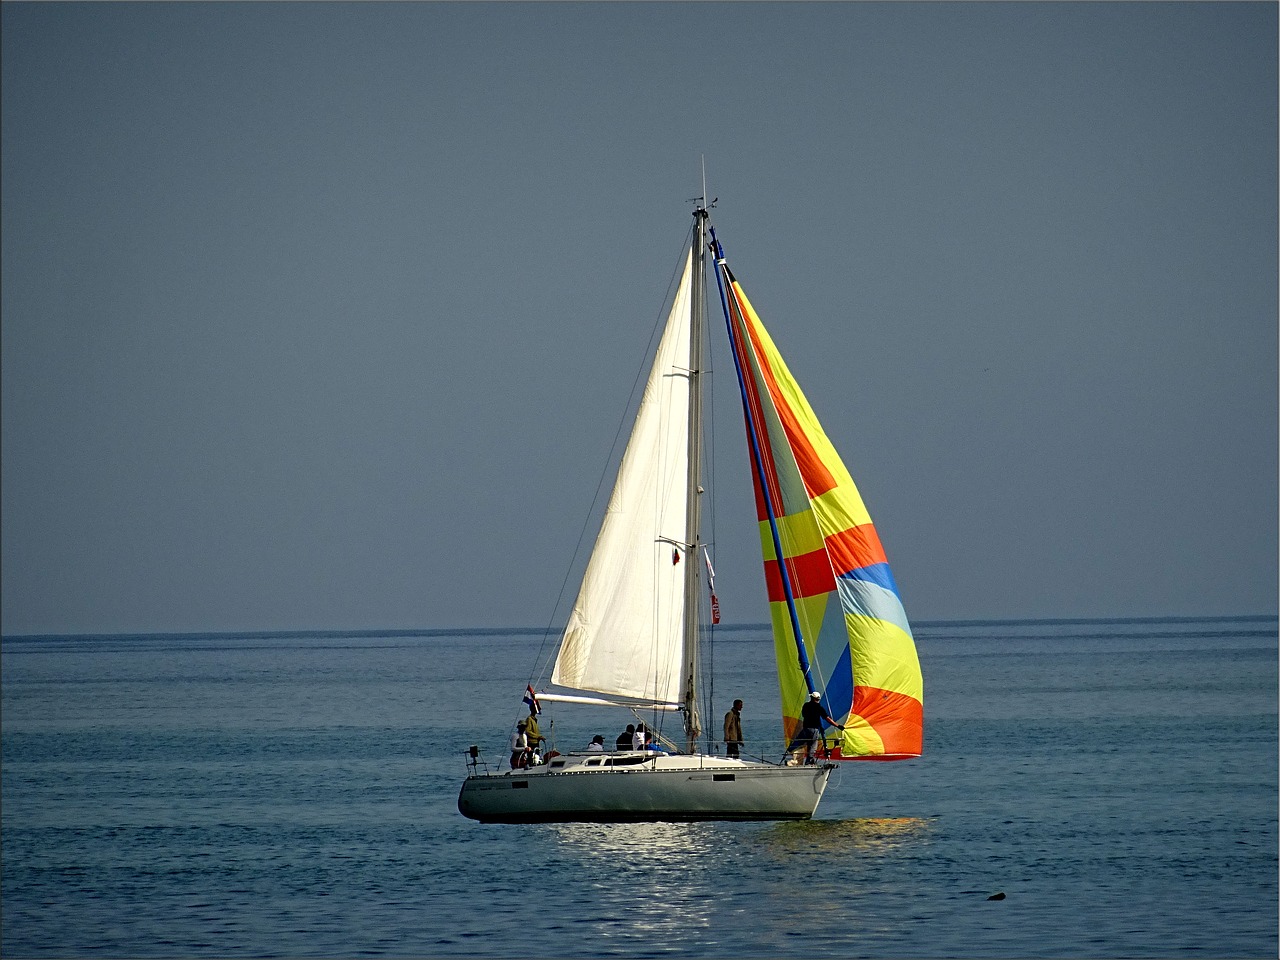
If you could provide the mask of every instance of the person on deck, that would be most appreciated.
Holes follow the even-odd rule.
[[[527,767],[529,757],[532,752],[526,731],[527,725],[525,721],[520,721],[517,725],[517,729],[511,740],[511,752],[510,765],[513,770]]]
[[[616,749],[620,751],[630,750],[632,747],[635,728],[634,724],[628,724],[625,731],[616,738]]]
[[[604,739],[602,735],[595,735],[586,749],[589,752],[603,752],[605,748],[604,745]]]
[[[804,764],[808,765],[815,763],[814,755],[819,740],[822,736],[824,722],[839,729],[844,729],[827,715],[821,705],[821,694],[814,691],[801,709],[801,728],[792,747],[794,757],[794,751],[803,750]]]
[[[528,717],[525,722],[529,748],[531,752],[538,752],[547,739],[540,732],[535,710],[531,709]]]
[[[653,736],[652,731],[646,731],[646,737],[645,750],[650,752],[667,754],[671,752],[665,745]]]
[[[740,748],[744,743],[741,724],[741,712],[744,702],[740,699],[736,699],[733,703],[732,709],[724,715],[723,736],[726,747],[726,756],[732,758],[740,758]]]
[[[632,739],[631,748],[633,750],[639,751],[645,748],[647,737],[647,733],[644,723],[638,723],[635,728]]]

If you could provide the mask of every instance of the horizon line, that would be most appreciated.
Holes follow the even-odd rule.
[[[460,636],[512,636],[562,633],[563,627],[514,626],[510,627],[444,627],[398,628],[245,630],[126,631],[118,632],[42,633],[0,634],[0,641],[79,639],[175,639],[195,637],[221,637],[231,639],[299,639],[304,637],[361,639]],[[912,626],[917,629],[996,625],[1061,625],[1234,622],[1260,622],[1280,620],[1280,612],[1258,614],[1194,615],[1122,617],[1047,617],[943,619],[914,621]],[[769,621],[717,624],[716,631],[731,632],[772,629]]]

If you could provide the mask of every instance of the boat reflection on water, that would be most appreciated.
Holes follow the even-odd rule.
[[[727,837],[723,829],[709,829],[707,824],[668,822],[649,823],[568,823],[544,825],[581,859],[607,861],[625,868],[668,867],[677,862],[682,870],[724,860]],[[815,851],[877,855],[901,852],[902,848],[929,842],[936,818],[903,817],[797,821],[739,827],[731,831],[739,841],[743,830],[750,831],[750,843],[781,854]]]
[[[803,851],[820,851],[838,853],[856,852],[862,855],[883,855],[900,852],[903,848],[929,841],[935,818],[859,818],[844,820],[815,820],[775,824],[761,833],[759,840],[767,849],[782,854],[792,854]]]
[[[712,930],[717,892],[720,888],[716,872],[724,866],[716,851],[723,847],[724,837],[711,825],[703,823],[654,822],[650,823],[549,823],[543,827],[562,841],[561,849],[577,857],[579,869],[587,876],[596,877],[595,895],[600,898],[600,915],[592,920],[593,934],[629,953],[639,944],[677,943],[697,932]]]
[[[672,822],[643,822],[639,823],[567,823],[546,825],[549,830],[584,857],[611,860],[632,865],[644,864],[648,861],[670,863],[673,858],[696,860],[700,855],[712,853],[716,846],[716,834],[701,824]]]
[[[555,836],[567,867],[592,884],[594,894],[602,897],[596,916],[578,920],[590,924],[593,935],[623,951],[704,936],[729,944],[735,935],[725,931],[754,928],[761,916],[793,915],[798,877],[819,902],[834,902],[871,882],[859,871],[870,862],[883,864],[929,841],[935,826],[932,818],[864,818],[759,824],[679,823],[564,823],[539,826]],[[725,876],[730,874],[752,878],[745,891],[726,897]],[[778,955],[777,944],[760,955]]]

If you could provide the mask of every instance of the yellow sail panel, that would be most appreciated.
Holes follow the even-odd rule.
[[[886,693],[897,693],[919,700],[923,697],[922,677],[912,637],[896,625],[880,620],[846,613],[844,618],[848,634],[857,640],[850,645],[853,651],[852,668],[855,676],[861,678],[861,685],[875,688]]]
[[[881,756],[886,752],[884,742],[875,729],[868,721],[856,715],[852,715],[843,723],[843,730],[837,731],[838,746],[828,748],[833,753],[837,750],[841,759],[847,758]]]
[[[800,727],[800,706],[809,696],[807,681],[799,665],[789,610],[785,602],[770,603],[770,612],[783,714],[782,718],[784,736],[789,743],[796,735]]]
[[[841,531],[864,525],[871,524],[871,519],[858,491],[852,480],[848,479],[826,493],[812,498],[812,504],[820,529],[827,531]]]
[[[806,511],[777,519],[777,527],[784,554],[788,556],[797,556],[825,549],[825,540],[813,511]],[[759,524],[762,553],[765,560],[777,560],[770,524],[767,520]]]

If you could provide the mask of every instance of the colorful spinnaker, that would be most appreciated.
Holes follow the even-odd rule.
[[[825,755],[831,759],[897,759],[918,756],[922,751],[923,681],[911,629],[877,533],[854,482],[738,282],[729,271],[717,246],[718,272],[742,391],[782,700],[784,730],[789,740],[799,731],[801,706],[816,690],[825,712],[840,728],[826,731]]]

